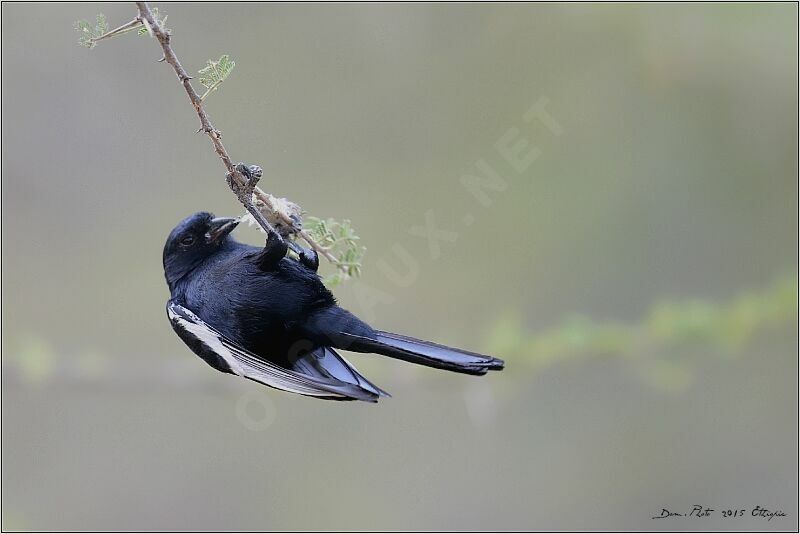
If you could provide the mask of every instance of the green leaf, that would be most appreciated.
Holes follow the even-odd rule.
[[[337,259],[337,272],[324,278],[323,281],[327,286],[332,287],[352,278],[360,276],[363,258],[366,248],[360,245],[360,239],[355,233],[349,220],[338,221],[331,218],[325,220],[314,217],[306,217],[303,225],[304,229],[316,243],[330,251]]]
[[[74,23],[74,27],[79,33],[79,39],[78,41],[80,45],[90,49],[95,46],[95,39],[96,39],[104,34],[108,31],[107,23],[104,15],[101,13],[96,16],[96,22],[94,26],[89,22],[85,20],[80,20]]]
[[[208,89],[200,99],[204,99],[210,93],[216,90],[221,83],[228,77],[235,66],[235,62],[230,59],[228,55],[222,55],[218,61],[208,60],[206,66],[198,71],[200,83]]]

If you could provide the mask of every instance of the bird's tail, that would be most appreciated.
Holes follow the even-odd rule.
[[[371,352],[421,365],[462,373],[480,375],[484,374],[490,370],[501,370],[504,366],[503,360],[489,356],[450,347],[393,333],[378,331],[374,331],[374,335],[369,337],[343,333],[347,341],[346,346],[339,347],[344,349],[358,352]]]

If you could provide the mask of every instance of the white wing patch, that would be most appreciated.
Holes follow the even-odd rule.
[[[208,348],[223,358],[234,373],[243,377],[243,370],[238,361],[224,345],[218,335],[196,316],[192,317],[196,322],[192,322],[175,313],[171,306],[168,310],[169,319],[199,340]]]
[[[357,398],[374,401],[370,392],[353,392],[350,384],[308,376],[276,365],[264,360],[228,339],[189,310],[170,300],[167,305],[168,316],[173,326],[179,334],[188,336],[202,343],[203,347],[223,359],[233,373],[274,388],[308,396],[334,398]]]

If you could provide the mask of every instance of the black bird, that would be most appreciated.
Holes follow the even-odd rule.
[[[211,213],[201,212],[184,219],[170,233],[163,250],[163,265],[171,296],[167,304],[167,313],[174,330],[192,350],[217,370],[242,376],[275,388],[314,397],[339,400],[359,400],[376,402],[379,397],[389,395],[366,379],[334,349],[380,354],[414,363],[456,372],[479,375],[503,368],[504,362],[496,358],[374,329],[337,305],[335,299],[316,274],[318,259],[314,251],[304,251],[297,260],[287,257],[286,242],[270,234],[264,249],[239,243],[229,235],[240,220],[233,218],[215,218]]]

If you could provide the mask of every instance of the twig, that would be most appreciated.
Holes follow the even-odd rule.
[[[281,242],[283,238],[254,205],[252,199],[253,195],[269,209],[277,214],[278,218],[297,233],[316,250],[321,252],[321,247],[291,219],[285,214],[275,209],[270,197],[256,186],[254,180],[233,163],[221,141],[221,133],[214,128],[202,104],[202,97],[197,94],[190,81],[192,79],[181,65],[170,44],[171,35],[162,29],[146,2],[136,2],[139,12],[139,20],[144,21],[161,46],[163,53],[163,60],[171,65],[183,86],[199,117],[201,125],[200,131],[205,132],[211,140],[217,154],[227,169],[228,184],[239,200],[267,234],[273,233]],[[303,250],[295,243],[287,239],[287,245],[298,254]],[[329,253],[323,253],[324,257],[338,265],[336,258]]]
[[[128,32],[132,31],[142,24],[142,20],[139,16],[131,21],[119,27],[109,31],[95,38],[90,39],[91,43],[97,43],[97,42],[114,36],[121,35]]]

